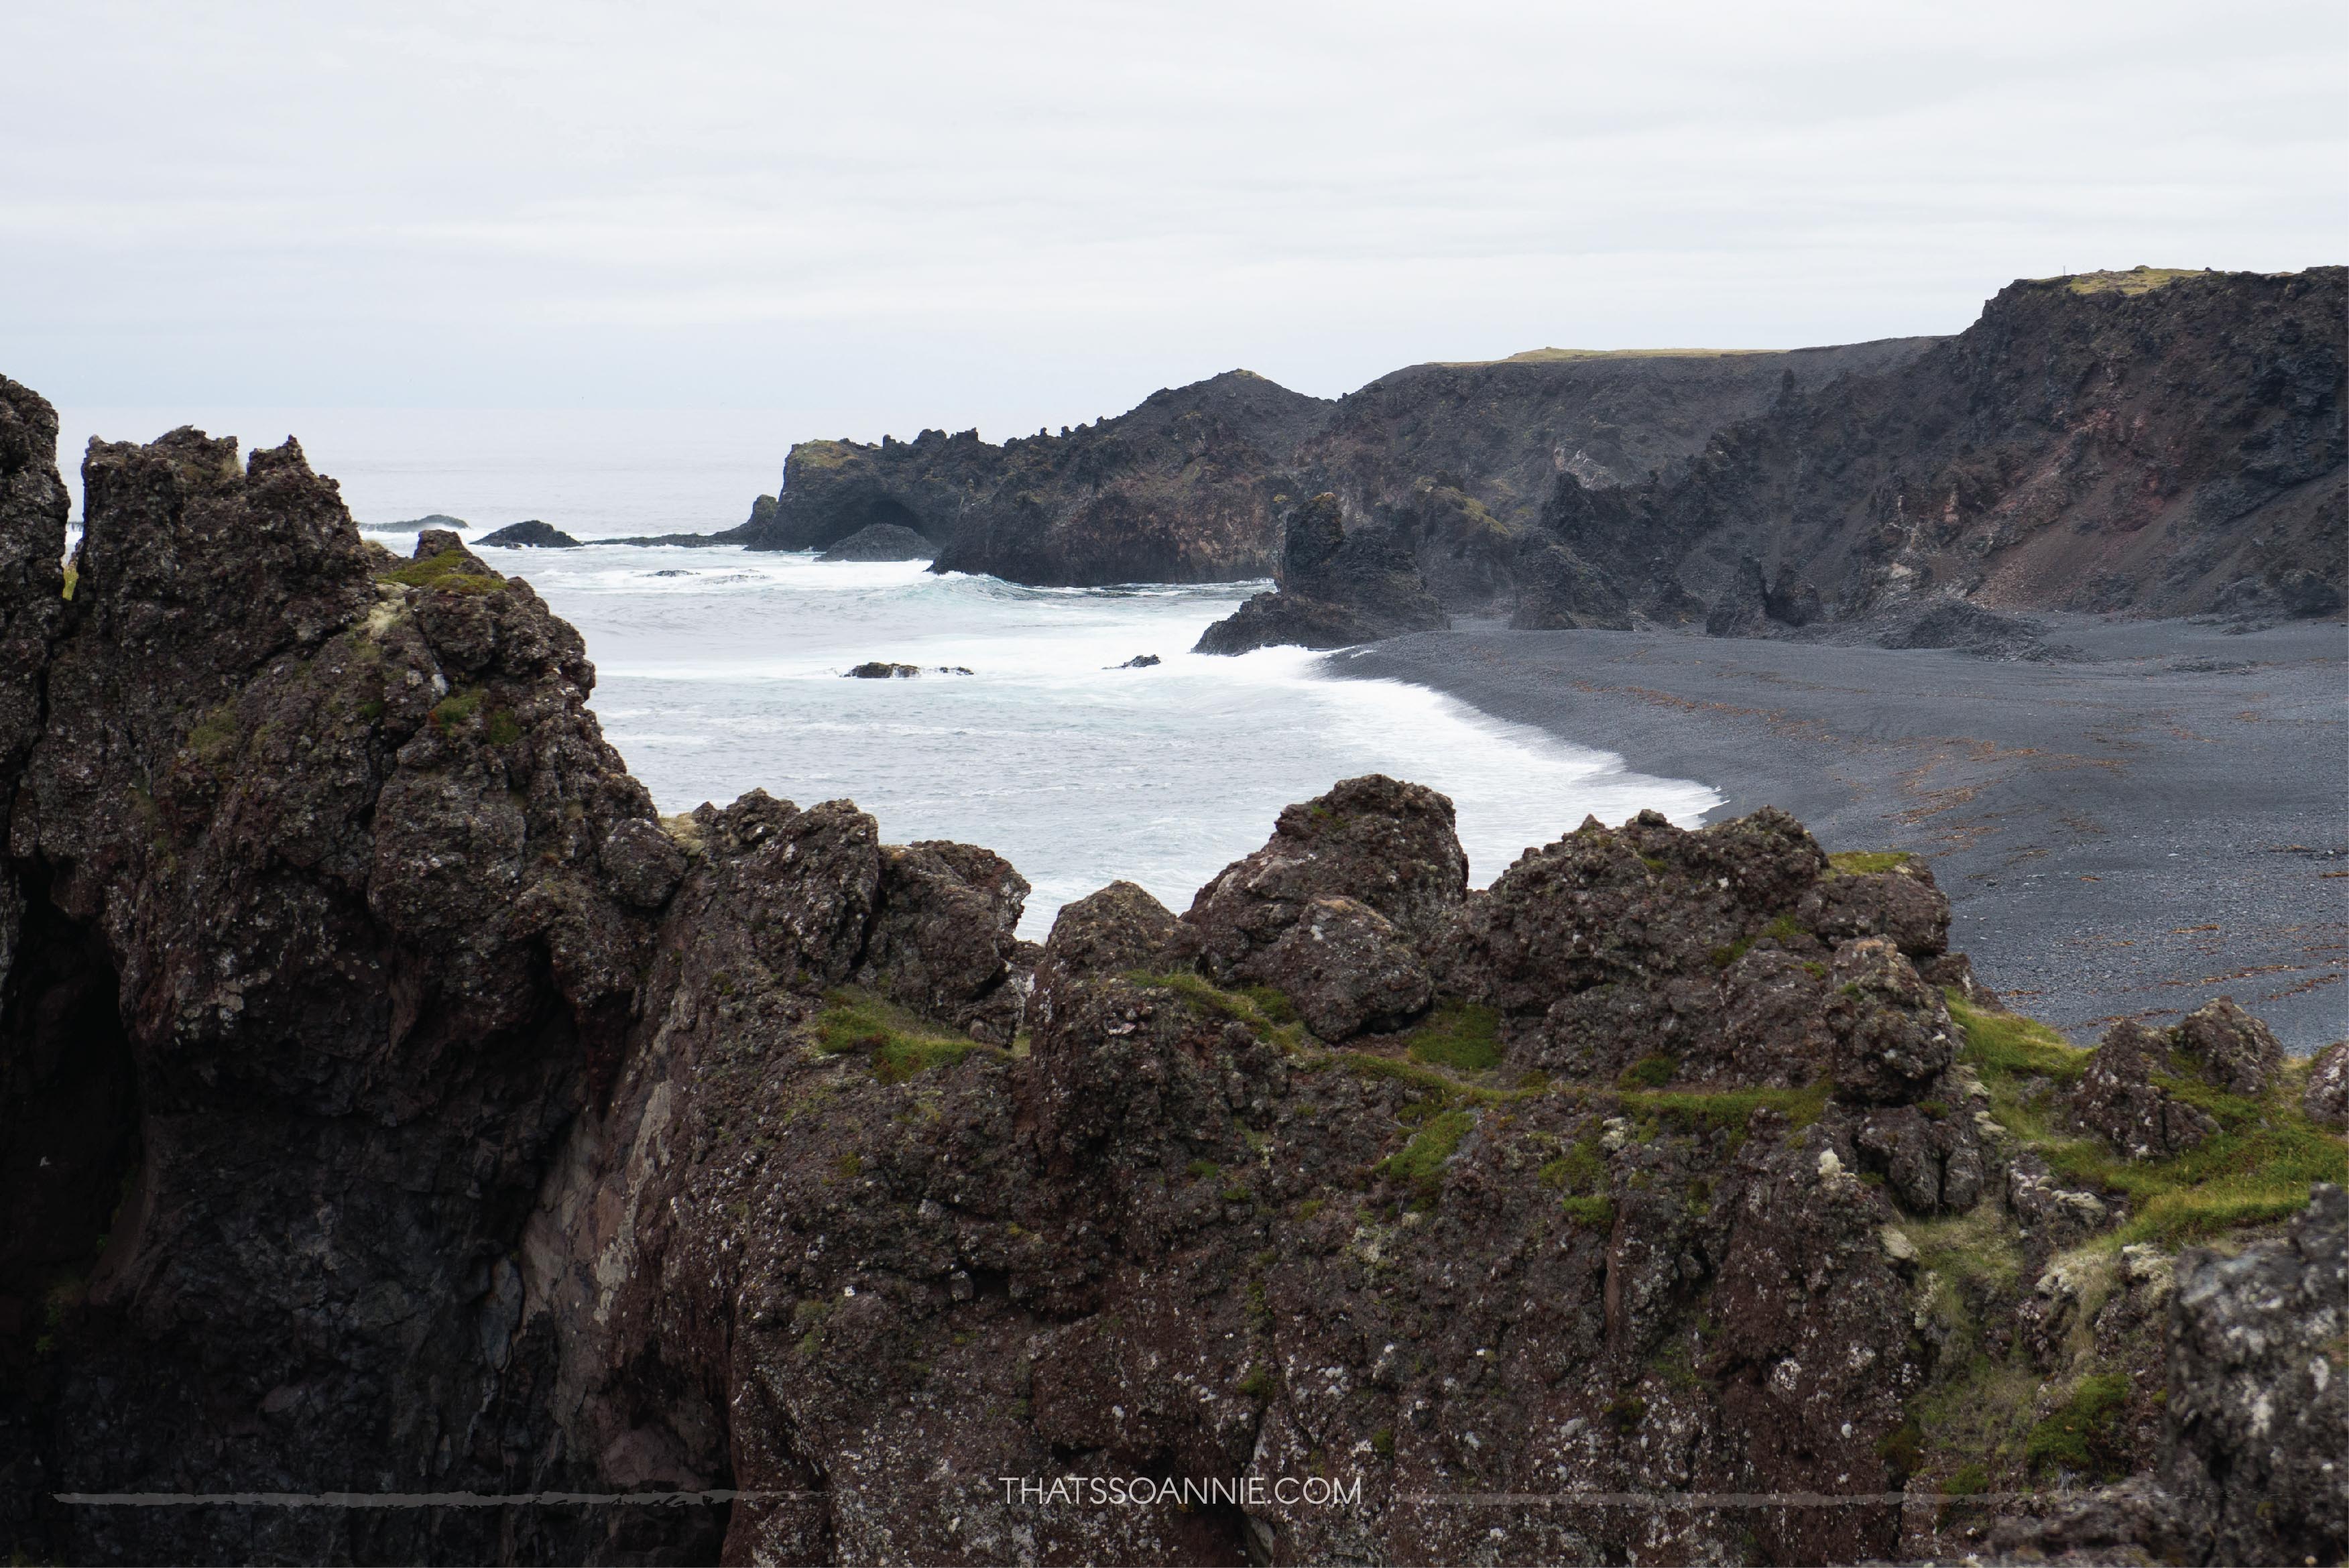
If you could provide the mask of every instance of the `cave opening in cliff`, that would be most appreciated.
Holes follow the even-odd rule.
[[[858,511],[854,527],[845,531],[852,532],[865,527],[886,524],[905,528],[917,533],[925,532],[921,518],[907,506],[894,499],[884,496],[871,499]]]
[[[119,1010],[119,978],[103,939],[92,926],[65,915],[51,903],[47,874],[29,866],[19,872],[26,906],[12,964],[0,988],[0,1211],[11,1219],[0,1231],[0,1341],[9,1354],[47,1355],[82,1295],[132,1187],[139,1159],[139,1103],[130,1044]]]

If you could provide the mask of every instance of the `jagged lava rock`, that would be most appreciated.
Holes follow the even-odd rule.
[[[1440,628],[1450,624],[1441,604],[1427,591],[1415,564],[1410,538],[1389,525],[1364,519],[1349,527],[1337,496],[1324,491],[1293,509],[1287,517],[1277,592],[1254,596],[1233,615],[1208,627],[1193,651],[1227,655],[1261,646],[1291,644],[1313,647],[1339,646],[1405,632]]]
[[[1341,781],[1324,796],[1283,809],[1266,847],[1227,867],[1201,890],[1183,919],[1183,944],[1218,980],[1248,976],[1256,955],[1279,944],[1317,897],[1353,899],[1392,923],[1403,941],[1429,954],[1465,895],[1467,865],[1454,830],[1454,810],[1449,799],[1431,789],[1375,774]]]
[[[336,491],[291,444],[239,460],[235,444],[181,428],[148,446],[92,443],[77,593],[46,665],[47,721],[20,773],[6,860],[19,883],[39,890],[26,916],[36,960],[9,975],[0,1022],[18,1117],[70,1089],[76,1167],[107,1195],[79,1218],[81,1237],[110,1233],[60,1335],[61,1360],[33,1394],[49,1459],[46,1491],[379,1491],[388,1476],[464,1491],[586,1477],[547,1446],[556,1429],[535,1391],[554,1350],[517,1340],[512,1246],[560,1131],[619,1052],[652,930],[610,882],[597,853],[618,825],[653,813],[583,706],[594,679],[578,638],[527,590],[440,552],[406,567],[365,549]],[[498,1522],[409,1511],[385,1519],[237,1505],[195,1518],[168,1511],[75,1511],[57,1523],[60,1555],[153,1560],[496,1556]],[[57,1018],[80,1031],[74,1057],[45,1057],[39,1040]],[[548,1528],[549,1550],[585,1554],[596,1525]],[[0,1291],[50,1287],[17,1274]]]
[[[761,791],[663,821],[597,735],[577,635],[445,536],[404,563],[361,543],[334,490],[289,447],[247,458],[195,432],[92,451],[77,597],[43,603],[65,516],[39,468],[44,410],[19,398],[0,492],[0,607],[45,699],[18,739],[5,868],[14,924],[0,987],[0,1524],[27,1557],[162,1561],[1871,1561],[1904,1550],[1902,1492],[1945,1436],[1923,1419],[1983,1357],[2054,1359],[2079,1332],[2129,1367],[2150,1366],[2149,1258],[2095,1315],[2055,1249],[2100,1235],[2118,1206],[2060,1186],[2002,1096],[2053,1111],[2063,1091],[1946,1056],[1947,908],[1921,865],[1846,873],[1782,812],[1684,832],[1656,815],[1578,830],[1470,893],[1448,801],[1377,776],[1296,805],[1179,920],[1131,883],[1067,906],[1040,953],[1012,937],[1026,884],[996,855],[943,841],[893,847],[850,801],[800,807]],[[2300,1222],[2292,1255],[2179,1260],[2178,1491],[2209,1522],[2199,1556],[2325,1550],[2337,1324],[2338,1194]],[[1035,1507],[999,1479],[1074,1473],[1260,1482],[1268,1500],[1216,1509]],[[56,1500],[87,1492],[399,1492],[518,1498],[466,1508],[104,1507]],[[1834,1505],[1629,1509],[1588,1500],[1630,1492],[1829,1494]],[[2255,1031],[2220,1008],[2196,1015],[2213,1072],[2269,1071]],[[1490,1024],[1505,1059],[1455,1068],[1428,1048]],[[1360,1484],[1340,1509],[1287,1500],[1273,1484],[1307,1475]],[[660,1508],[546,1500],[647,1491],[689,1494]],[[1408,1024],[1423,979],[1444,1014]]]
[[[2141,1161],[2171,1157],[2195,1147],[2220,1130],[2218,1119],[2161,1080],[2188,1074],[2225,1093],[2255,1098],[2263,1093],[2284,1060],[2281,1047],[2267,1026],[2223,995],[2203,1006],[2169,1028],[2157,1032],[2127,1020],[2107,1029],[2071,1099],[2072,1114],[2081,1126],[2100,1135],[2126,1158]]]

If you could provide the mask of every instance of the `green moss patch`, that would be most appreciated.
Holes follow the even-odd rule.
[[[829,993],[813,1026],[816,1048],[824,1055],[860,1055],[867,1057],[874,1078],[884,1083],[901,1083],[934,1068],[957,1064],[977,1051],[1002,1057],[1006,1053],[963,1037],[946,1033],[905,1009],[859,989],[845,988]]]
[[[1306,1034],[1288,998],[1272,987],[1257,985],[1236,990],[1224,990],[1194,972],[1132,970],[1123,976],[1130,984],[1174,993],[1200,1014],[1238,1021],[1263,1038],[1292,1050],[1303,1048]]]
[[[2033,1427],[2025,1444],[2025,1457],[2034,1471],[2053,1468],[2108,1481],[2127,1474],[2128,1458],[2120,1429],[2131,1386],[2126,1374],[2116,1372],[2083,1377],[2063,1406]]]
[[[1950,1011],[1965,1037],[1960,1057],[1982,1073],[1988,1086],[1992,1076],[2042,1076],[2067,1085],[2075,1081],[2085,1073],[2091,1052],[2071,1045],[2052,1027],[2018,1015],[1992,1012],[1972,1006],[1954,993],[1947,993]]]
[[[240,748],[240,732],[237,711],[234,702],[223,702],[207,712],[188,733],[186,744],[189,749],[207,766],[216,768],[229,761]]]
[[[1909,862],[1913,857],[1909,851],[1854,851],[1831,852],[1828,861],[1831,873],[1851,875],[1881,873],[1892,871]]]
[[[446,735],[471,722],[479,712],[486,695],[482,687],[466,687],[450,693],[430,710],[430,721],[438,731]]]
[[[1646,1057],[1626,1068],[1618,1079],[1619,1087],[1628,1089],[1660,1088],[1671,1082],[1678,1069],[1676,1062],[1671,1057],[1660,1054]]]
[[[1457,1109],[1439,1111],[1430,1117],[1404,1148],[1382,1161],[1377,1169],[1382,1176],[1412,1185],[1424,1195],[1431,1195],[1440,1186],[1444,1169],[1475,1125],[1474,1113]]]
[[[2109,270],[2073,275],[2062,280],[2070,293],[2085,295],[2110,293],[2129,295],[2142,294],[2185,278],[2201,275],[2199,269],[2175,268],[2158,268],[2141,265],[2127,270]]]
[[[1467,1072],[1486,1071],[1499,1066],[1503,1057],[1498,1038],[1499,1015],[1488,1006],[1452,1000],[1442,1001],[1424,1022],[1404,1037],[1409,1056],[1421,1063]]]
[[[377,573],[378,580],[413,587],[480,593],[503,589],[506,580],[493,573],[485,575],[474,571],[466,552],[460,548],[446,551],[428,559],[406,562]]]

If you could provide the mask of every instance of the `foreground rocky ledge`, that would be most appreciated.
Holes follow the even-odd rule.
[[[2217,1002],[2163,1036],[2121,1029],[2092,1055],[1999,1008],[1947,946],[1947,907],[1925,867],[1895,855],[1832,857],[1777,811],[1688,833],[1654,816],[1576,830],[1473,892],[1443,796],[1374,776],[1297,806],[1178,916],[1124,882],[1066,908],[1041,949],[1014,935],[1027,884],[990,851],[946,842],[889,847],[854,805],[748,798],[664,822],[596,731],[578,636],[443,532],[404,562],[369,551],[295,446],[250,455],[194,432],[93,450],[73,599],[56,568],[66,521],[47,405],[0,382],[0,787],[11,824],[0,895],[0,1177],[16,1226],[0,1239],[0,1531],[27,1556],[160,1561],[1847,1561],[2001,1551],[2331,1562],[2347,1549],[2343,1450],[2344,1061],[2285,1062],[2255,1019]],[[491,1507],[121,1506],[121,1493],[720,1493],[663,1508],[544,1499]],[[1221,1482],[1206,1506],[1087,1507],[1041,1487],[1066,1475]]]

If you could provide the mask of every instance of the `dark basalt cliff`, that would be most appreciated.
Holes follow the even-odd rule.
[[[1297,454],[1300,494],[1326,489],[1338,493],[1350,516],[1378,519],[1411,536],[1430,588],[1451,608],[1475,610],[1511,603],[1526,571],[1519,552],[1562,474],[1592,488],[1616,488],[1678,478],[1717,432],[1765,412],[1786,384],[1816,388],[1840,375],[1874,373],[1907,362],[1940,339],[1907,338],[1782,352],[1639,351],[1612,353],[1541,350],[1487,364],[1424,364],[1392,373],[1343,397]]]
[[[1408,632],[1441,628],[1450,624],[1441,603],[1429,593],[1415,561],[1412,533],[1391,524],[1368,521],[1346,528],[1338,497],[1326,491],[1296,507],[1286,518],[1282,555],[1275,592],[1255,595],[1232,615],[1208,627],[1193,651],[1234,655],[1269,645],[1332,649]]]
[[[1375,776],[1298,805],[1178,916],[1126,882],[1065,908],[1040,950],[1013,935],[1028,887],[999,856],[951,842],[888,846],[855,806],[749,797],[663,821],[596,732],[581,643],[533,594],[436,531],[404,562],[370,550],[295,446],[252,453],[184,429],[147,447],[93,445],[72,597],[56,568],[67,521],[47,405],[0,381],[0,787],[10,808],[0,915],[0,1544],[38,1561],[1785,1562],[1960,1555],[2004,1531],[2020,1550],[2146,1550],[2178,1562],[2336,1560],[2349,1546],[2342,1277],[2349,1148],[2327,1127],[2341,1066],[2285,1063],[2256,1021],[2224,1004],[2077,1052],[1975,988],[1929,872],[1898,856],[1830,857],[1781,812],[1685,832],[1653,816],[1578,828],[1473,892],[1444,798]],[[1224,1482],[1224,1501],[1103,1508],[1004,1489],[1070,1476]]]
[[[1129,582],[1229,581],[1268,575],[1279,545],[1274,498],[1293,449],[1329,406],[1243,370],[1181,388],[1160,391],[1124,415],[1077,429],[991,445],[975,435],[926,431],[910,443],[885,438],[878,448],[843,441],[800,442],[787,459],[781,498],[761,498],[750,521],[720,538],[760,549],[826,549],[873,524],[891,524],[920,533],[936,546],[936,570],[981,572],[1040,585],[1096,585]]]
[[[2335,266],[2287,275],[2125,273],[2017,283],[1991,301],[1979,322],[1951,340],[1908,340],[1829,380],[1787,372],[1768,407],[1717,432],[1687,464],[1625,486],[1619,473],[1561,464],[1531,525],[1504,521],[1490,500],[1424,473],[1402,491],[1402,461],[1350,513],[1411,538],[1424,583],[1450,605],[1504,608],[1520,629],[1699,624],[1720,635],[1823,634],[1858,622],[1893,646],[1977,645],[2011,651],[2035,642],[2028,627],[1992,619],[1998,610],[2033,609],[2274,617],[2338,614],[2349,569],[2349,436],[2344,436],[2344,376],[2349,376],[2349,273]],[[1358,469],[1381,448],[1374,438],[1354,449]],[[1940,629],[1953,615],[1982,624]]]
[[[1711,603],[1731,590],[1745,559],[1758,561],[1772,582],[1847,617],[1909,596],[1954,593],[1986,606],[2180,614],[2238,610],[2309,615],[2339,611],[2349,545],[2349,442],[2343,403],[2349,360],[2349,269],[2330,266],[2291,274],[2103,274],[2015,284],[1998,294],[1973,326],[1897,368],[1816,389],[1791,387],[1766,414],[1716,438],[1682,483],[1630,510],[1630,524],[1584,530],[1557,513],[1568,545],[1635,576],[1661,541],[1682,587]]]
[[[1333,404],[1290,392],[1246,371],[1154,395],[1127,415],[999,446],[928,430],[911,442],[804,441],[792,449],[779,497],[761,497],[750,522],[718,538],[762,549],[823,549],[873,523],[916,530],[940,548],[937,569],[983,572],[1038,584],[1232,580],[1269,574],[1280,554],[1280,514],[1291,497],[1336,492],[1350,514],[1400,523],[1440,597],[1466,606],[1485,603],[1506,583],[1506,557],[1562,471],[1604,485],[1679,471],[1719,428],[1764,411],[1789,376],[1801,385],[1900,362],[1937,340],[1906,339],[1787,353],[1617,355],[1546,351],[1489,365],[1424,365],[1396,372]]]

